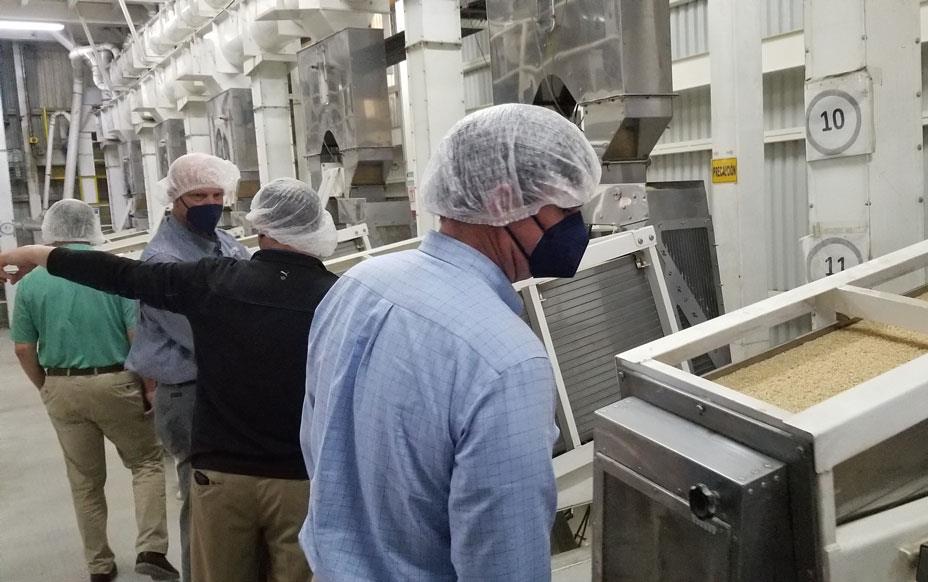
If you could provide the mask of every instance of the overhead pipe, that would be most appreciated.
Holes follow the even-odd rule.
[[[120,52],[114,45],[107,43],[101,43],[94,46],[76,47],[69,52],[69,57],[73,60],[78,56],[84,59],[90,68],[92,73],[92,78],[95,86],[101,90],[106,98],[111,98],[112,94],[105,78],[105,73],[101,68],[109,65]],[[95,49],[100,52],[101,59],[107,53],[111,54],[109,60],[104,62],[99,62],[96,58]]]
[[[69,53],[72,67],[72,99],[69,123],[69,130],[67,146],[63,193],[62,199],[72,199],[74,195],[74,188],[76,175],[80,128],[81,124],[81,112],[83,101],[83,75],[82,62],[84,58],[80,48],[76,48]]]
[[[30,141],[31,131],[31,114],[28,104],[28,98],[25,80],[25,69],[21,43],[13,42],[13,49],[14,71],[15,72],[21,127],[23,154],[26,171],[26,179],[30,213],[31,218],[37,218],[41,211],[41,201],[38,189],[38,178],[36,166]]]
[[[108,92],[106,83],[104,81],[102,71],[94,60],[94,47],[76,47],[69,52],[69,57],[72,67],[72,98],[64,181],[63,199],[70,199],[74,197],[74,188],[76,176],[82,117],[83,97],[84,88],[83,79],[82,61],[86,61],[90,65],[95,85],[103,90]],[[106,50],[115,55],[115,47],[107,44],[102,44],[97,47]]]
[[[64,117],[67,121],[71,118],[67,112],[60,111],[52,112],[49,122],[47,133],[47,143],[45,163],[45,167],[44,188],[42,200],[42,208],[43,212],[48,209],[49,205],[50,191],[50,185],[52,172],[53,144],[54,144],[56,125],[58,117]]]
[[[99,45],[95,42],[90,29],[86,21],[81,14],[78,6],[75,3],[75,9],[85,35],[92,50],[92,59],[90,59],[90,63],[94,71],[94,81],[98,88],[100,88],[105,98],[112,98],[112,88],[106,64],[103,59],[102,52],[105,50],[110,52],[111,56],[110,62],[116,59],[119,53],[117,49],[112,44],[106,43]],[[97,79],[98,74],[101,77],[102,85]]]

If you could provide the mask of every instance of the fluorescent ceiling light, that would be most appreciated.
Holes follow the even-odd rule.
[[[64,25],[60,23],[50,22],[22,21],[0,20],[0,30],[35,31],[40,31],[57,32],[64,30]]]

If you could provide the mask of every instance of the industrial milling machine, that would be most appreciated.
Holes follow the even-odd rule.
[[[917,298],[886,292],[887,286],[928,266],[928,242],[922,242],[617,356],[620,401],[599,411],[595,433],[594,580],[613,582],[921,582],[928,579],[928,361],[928,294]],[[812,314],[835,323],[734,366],[700,377],[677,367],[694,355],[732,343],[745,334]]]
[[[312,183],[318,188],[325,180],[337,185],[329,202],[329,209],[339,227],[367,223],[373,244],[380,246],[407,239],[412,235],[412,217],[408,200],[388,197],[387,180],[395,155],[392,134],[383,30],[375,28],[346,28],[299,51],[298,58],[305,125],[306,157]]]

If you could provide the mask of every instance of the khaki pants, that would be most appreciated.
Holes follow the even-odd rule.
[[[163,468],[162,450],[157,441],[151,418],[144,415],[141,386],[137,377],[128,371],[94,376],[48,377],[40,393],[63,451],[78,524],[90,573],[106,573],[112,568],[114,557],[107,540],[107,504],[104,492],[106,478],[105,437],[115,445],[124,465],[132,472],[135,512],[138,531],[135,550],[166,553],[168,545],[166,518],[165,483]]]
[[[191,557],[193,582],[307,582],[312,579],[309,567],[298,541],[298,535],[308,510],[309,482],[302,480],[274,479],[232,474],[194,468],[191,484]]]
[[[157,433],[164,447],[175,459],[178,478],[178,483],[182,498],[179,516],[181,552],[181,569],[183,582],[191,582],[191,576],[189,542],[189,495],[191,468],[191,447],[193,416],[196,398],[196,383],[192,382],[187,384],[177,385],[158,384],[154,399],[154,422]]]

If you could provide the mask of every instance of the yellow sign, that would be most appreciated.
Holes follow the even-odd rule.
[[[721,183],[737,183],[737,158],[725,158],[721,159],[712,159],[712,183],[716,184]]]

